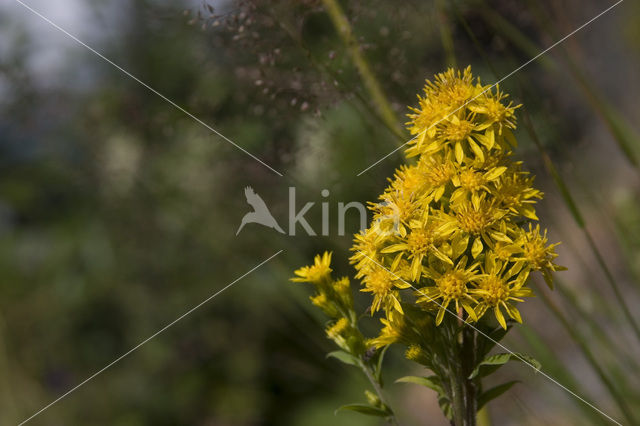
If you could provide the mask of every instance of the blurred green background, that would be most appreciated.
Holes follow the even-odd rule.
[[[351,40],[341,39],[321,0],[162,1],[69,1],[64,3],[30,0],[29,5],[280,172],[281,178],[14,1],[0,5],[0,424],[17,424],[276,252],[284,252],[30,421],[35,425],[376,425],[378,420],[334,411],[341,404],[364,400],[365,379],[326,355],[333,347],[323,334],[324,318],[308,304],[309,288],[287,282],[293,269],[310,262],[317,251],[333,250],[338,274],[353,275],[347,261],[352,233],[358,229],[357,214],[348,215],[346,236],[337,235],[337,202],[374,201],[402,159],[399,151],[359,177],[358,173],[409,139],[401,124],[426,79],[450,66],[471,66],[486,84],[497,81],[614,3],[595,1],[340,1],[351,30]],[[559,262],[570,270],[558,276],[558,289],[523,304],[526,325],[514,329],[505,345],[536,357],[547,373],[615,418],[640,420],[640,339],[634,328],[640,320],[640,137],[640,57],[639,4],[628,0],[499,85],[524,109],[519,109],[519,157],[537,177],[536,185],[546,193],[538,214],[554,241],[561,241]],[[523,382],[489,406],[494,425],[605,424],[603,417],[528,367],[514,364],[497,375]],[[242,190],[252,185],[286,230],[289,186],[295,187],[298,209],[308,202],[316,202],[306,218],[319,233],[322,201],[330,204],[329,236],[283,235],[255,224],[234,235],[248,207]],[[432,392],[393,382],[410,368],[393,349],[388,360],[388,389],[403,424],[446,424]],[[355,50],[365,61],[368,74],[353,60]]]

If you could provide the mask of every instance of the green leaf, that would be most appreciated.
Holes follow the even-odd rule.
[[[420,385],[431,389],[435,391],[439,394],[444,394],[444,390],[441,385],[440,380],[437,376],[422,377],[420,376],[406,376],[396,380],[396,383],[411,383]]]
[[[359,404],[350,404],[344,405],[340,407],[336,410],[336,414],[339,411],[354,411],[362,414],[380,417],[389,417],[392,413],[388,409],[384,409],[376,407],[366,404]]]
[[[485,331],[484,326],[482,330],[488,337],[479,339],[479,345],[478,350],[481,358],[482,357],[486,356],[495,345],[502,340],[502,339],[510,329],[513,322],[512,320],[507,320],[507,328],[506,330],[499,326],[495,328]]]
[[[515,380],[493,387],[489,389],[481,394],[478,398],[477,405],[478,410],[490,401],[498,397],[511,388],[515,384],[519,381]]]
[[[360,364],[360,360],[354,356],[346,352],[341,350],[337,350],[327,354],[327,358],[335,358],[340,361],[346,364],[350,365],[359,366]]]
[[[382,380],[381,376],[382,370],[382,365],[384,358],[386,352],[389,347],[390,346],[386,346],[380,350],[378,350],[372,359],[372,363],[373,362],[375,366],[374,375],[375,373],[375,378],[380,384]]]
[[[527,355],[518,353],[502,353],[487,357],[477,365],[477,366],[470,375],[469,378],[472,379],[476,377],[485,377],[497,370],[501,366],[511,360],[516,361],[521,361],[533,366],[536,370],[540,370],[541,366],[539,362],[533,358]]]
[[[453,412],[452,408],[451,403],[448,397],[444,395],[440,395],[438,398],[438,403],[443,413],[447,419],[452,420],[453,418]]]

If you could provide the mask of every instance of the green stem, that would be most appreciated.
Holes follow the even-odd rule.
[[[398,140],[398,144],[403,143],[406,139],[405,135],[401,135],[397,133],[395,128],[388,125],[381,117],[377,109],[373,107],[369,101],[357,90],[345,90],[346,85],[340,76],[328,66],[314,57],[311,50],[296,31],[293,26],[286,22],[272,9],[263,9],[262,12],[270,16],[287,35],[301,50],[305,55],[311,64],[317,68],[321,72],[327,74],[331,82],[337,82],[337,90],[344,95],[354,96],[361,103],[363,108],[366,109],[366,113],[370,114],[369,120],[373,117],[382,121],[386,129]],[[356,109],[359,115],[363,117],[363,112]],[[357,103],[352,104],[357,107]],[[363,120],[366,124],[368,120]]]
[[[372,386],[381,403],[392,413],[388,418],[389,422],[394,425],[398,425],[398,422],[395,416],[395,414],[388,402],[385,396],[381,385],[375,377],[375,375],[371,368],[361,361],[359,365],[362,370]]]
[[[17,405],[14,396],[15,389],[10,386],[10,367],[4,335],[5,325],[3,317],[0,315],[0,407],[4,409],[4,413],[0,414],[0,418],[5,424],[9,424],[18,418],[17,413]]]
[[[588,325],[591,331],[600,341],[600,345],[605,348],[608,348],[616,352],[615,355],[619,356],[622,363],[622,365],[633,366],[633,371],[640,371],[640,366],[637,359],[629,357],[625,352],[619,353],[618,344],[610,337],[612,337],[593,317],[590,312],[588,312],[580,305],[578,297],[565,285],[561,281],[556,280],[557,287],[556,290],[567,300],[581,319],[583,321]]]
[[[477,351],[475,339],[476,335],[475,331],[469,327],[465,326],[463,330],[462,349],[462,357],[461,361],[462,369],[462,378],[464,387],[465,407],[465,426],[476,426],[477,401],[477,394],[476,383],[472,380],[468,378],[477,363],[476,357]]]
[[[452,405],[453,416],[453,420],[452,424],[456,426],[476,426],[476,420],[477,406],[476,383],[472,380],[468,379],[476,363],[476,356],[475,331],[472,329],[461,324],[452,324],[452,336],[457,336],[455,329],[458,327],[464,327],[461,332],[460,339],[454,339],[456,348],[456,354],[449,366],[450,388],[450,397]]]
[[[446,9],[445,10],[446,5],[444,0],[436,0],[437,15],[439,20],[439,25],[441,40],[446,57],[447,66],[457,68],[457,63],[454,46],[453,37],[451,32],[451,28]]]
[[[580,93],[607,127],[624,156],[634,168],[636,172],[640,172],[640,165],[633,147],[639,139],[632,126],[628,123],[587,78],[582,67],[578,64],[564,43],[558,48],[565,54],[561,56],[571,75],[576,83]],[[487,23],[513,43],[516,47],[528,55],[534,56],[539,54],[541,48],[516,26],[487,6],[484,0],[479,0],[478,9],[485,19]],[[545,29],[555,41],[560,37],[557,31],[549,24],[551,21],[548,16],[542,16],[542,11],[537,3],[530,0],[526,2],[534,9],[532,14],[538,21],[539,25]],[[555,72],[562,71],[553,56],[545,55],[537,59],[542,65]]]
[[[589,246],[605,276],[623,313],[639,341],[640,339],[640,327],[635,320],[619,287],[590,233],[586,227],[585,221],[566,185],[543,146],[536,133],[529,114],[525,108],[523,108],[523,115],[525,127],[530,135],[534,143],[541,154],[545,167],[551,175],[554,181],[558,187],[565,202],[569,208],[577,224],[585,236]]]
[[[575,52],[576,48],[575,44],[566,43],[561,46],[565,63],[578,85],[587,101],[608,128],[618,146],[626,158],[636,170],[636,172],[640,172],[640,164],[633,147],[640,139],[632,127],[605,98],[589,80],[582,66],[577,62]],[[546,13],[536,1],[527,0],[527,4],[533,15],[541,26],[555,39],[559,39],[559,34]]]
[[[358,71],[361,77],[365,87],[372,99],[384,123],[400,138],[404,138],[403,132],[398,124],[398,120],[379,83],[372,71],[353,32],[350,24],[342,9],[336,0],[322,0],[326,10],[337,32],[343,41],[354,65]]]
[[[563,326],[571,338],[580,348],[588,361],[602,382],[608,390],[629,423],[630,424],[637,424],[635,420],[634,415],[624,398],[614,384],[609,378],[598,362],[583,338],[578,332],[576,328],[571,325],[566,317],[562,313],[560,309],[549,297],[543,288],[538,293],[542,296],[546,305]]]
[[[465,426],[465,421],[466,413],[464,401],[463,382],[462,374],[458,371],[450,376],[452,405],[453,413],[453,424],[456,426]],[[459,365],[457,370],[460,370]]]

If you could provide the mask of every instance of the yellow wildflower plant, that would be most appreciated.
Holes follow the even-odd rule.
[[[346,277],[334,279],[332,275],[331,261],[332,253],[326,252],[315,257],[312,265],[302,267],[294,272],[295,276],[289,279],[294,282],[304,282],[312,284],[316,292],[310,299],[313,305],[321,309],[331,320],[325,330],[326,336],[339,348],[327,355],[347,364],[360,368],[370,382],[375,393],[366,390],[365,395],[368,403],[348,405],[341,408],[374,414],[395,422],[393,412],[386,401],[382,391],[381,368],[385,350],[376,350],[375,344],[365,338],[359,327],[358,321],[359,315],[355,311],[350,279]],[[383,268],[376,270],[370,270],[371,266],[365,263],[360,263],[361,267],[370,271],[366,278],[366,289],[374,294],[374,307],[385,306],[386,311],[395,305],[396,309],[401,309],[397,294],[392,288],[403,289],[408,287]],[[377,241],[375,238],[370,242],[365,235],[360,241],[364,249]],[[393,343],[395,339],[386,338],[383,346]]]
[[[351,259],[367,291],[371,291],[369,274],[381,274],[377,269],[383,268],[393,272],[400,258],[410,262],[410,279],[404,281],[414,288],[417,303],[431,305],[432,310],[437,310],[436,325],[441,323],[447,310],[469,322],[479,321],[491,307],[499,324],[506,329],[507,325],[502,312],[518,322],[521,318],[513,304],[529,294],[524,281],[515,285],[511,273],[516,264],[520,277],[527,277],[530,271],[541,271],[550,284],[550,272],[562,269],[553,263],[555,244],[548,245],[546,234],[539,226],[525,228],[527,222],[537,221],[534,204],[543,194],[532,186],[533,177],[522,169],[522,163],[511,160],[513,146],[517,144],[513,131],[516,127],[515,111],[519,106],[507,100],[508,96],[498,88],[481,85],[468,68],[463,71],[450,70],[436,75],[434,82],[427,82],[417,108],[412,108],[408,128],[416,136],[409,142],[408,157],[418,157],[416,164],[400,166],[380,199],[384,202],[373,205],[374,219],[371,227],[356,236]],[[378,282],[372,313],[380,306],[380,297],[396,288],[394,276],[386,286]],[[489,260],[500,265],[499,272],[479,267]],[[495,273],[489,286],[487,275]],[[392,222],[396,232],[389,236]]]
[[[512,151],[516,146],[516,106],[500,88],[483,85],[467,68],[461,71],[450,69],[427,82],[415,108],[411,108],[407,125],[413,136],[405,152],[412,163],[399,166],[377,202],[368,204],[374,216],[368,228],[355,235],[350,260],[361,283],[361,291],[372,295],[367,313],[379,316],[381,326],[377,336],[366,339],[359,330],[347,279],[335,281],[331,278],[330,255],[317,256],[313,265],[296,270],[294,281],[312,282],[320,292],[311,301],[333,319],[326,333],[343,351],[337,358],[348,364],[360,366],[368,376],[378,377],[384,351],[391,344],[405,345],[405,358],[424,366],[434,374],[427,377],[405,377],[397,381],[422,384],[437,391],[442,412],[456,425],[473,425],[478,406],[497,396],[493,391],[482,392],[482,378],[513,357],[509,353],[484,359],[514,323],[522,323],[523,319],[517,305],[534,294],[527,284],[531,273],[541,272],[548,285],[552,286],[552,272],[564,269],[556,264],[555,244],[549,244],[547,233],[537,222],[535,203],[544,195],[532,186],[534,177],[524,170],[522,162],[512,160]],[[370,403],[355,410],[389,418],[394,416],[387,403]],[[537,361],[519,353],[516,358],[537,366]],[[372,384],[382,402],[381,383],[374,379]],[[493,368],[479,369],[484,361]]]

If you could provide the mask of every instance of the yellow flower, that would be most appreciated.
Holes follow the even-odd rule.
[[[411,133],[416,134],[431,126],[439,119],[454,111],[462,106],[468,101],[482,92],[482,88],[478,82],[474,84],[470,66],[461,73],[450,69],[443,73],[437,74],[433,82],[427,80],[424,89],[424,97],[418,96],[419,108],[410,108],[414,113],[407,116],[412,120],[408,123]]]
[[[405,226],[409,219],[417,210],[418,206],[413,199],[412,194],[393,190],[384,192],[380,197],[381,203],[374,204],[371,209],[375,212],[374,221],[383,233],[389,234],[397,232],[403,235],[406,231]]]
[[[458,362],[475,361],[468,370],[477,369],[488,349],[476,342],[483,330],[494,329],[493,317],[505,331],[509,321],[523,322],[517,304],[534,295],[526,283],[531,271],[541,271],[550,286],[552,272],[564,269],[554,263],[556,244],[548,244],[547,231],[530,223],[537,220],[534,204],[543,194],[533,187],[533,179],[512,156],[512,149],[518,145],[513,132],[516,126],[515,105],[496,87],[483,86],[467,67],[464,71],[447,70],[426,83],[423,96],[418,96],[418,107],[410,109],[408,128],[415,137],[408,144],[407,157],[417,157],[415,164],[399,166],[377,202],[368,204],[374,218],[368,228],[355,235],[350,259],[361,282],[361,291],[371,294],[370,314],[379,316],[382,325],[376,338],[366,340],[360,330],[348,279],[331,280],[330,253],[316,257],[313,265],[298,269],[294,281],[314,282],[317,293],[310,300],[332,318],[326,334],[342,349],[354,357],[342,361],[361,365],[376,388],[383,351],[376,350],[397,342],[407,346],[405,357],[421,364],[433,372],[432,381],[444,402],[457,401],[454,390],[465,383],[451,382],[451,370]],[[391,417],[391,411],[378,396],[367,392],[368,403]],[[480,385],[480,378],[465,375],[461,379]],[[447,311],[455,317],[444,321]],[[472,322],[480,322],[478,326],[464,327]]]
[[[328,337],[332,340],[341,348],[346,351],[350,351],[349,342],[349,337],[353,336],[354,331],[351,326],[351,324],[347,318],[341,317],[329,327],[325,330]]]
[[[476,127],[473,121],[473,116],[468,116],[460,120],[456,115],[452,115],[450,119],[444,120],[438,124],[439,128],[438,131],[439,135],[438,140],[443,144],[449,142],[461,142],[467,140],[471,133]]]
[[[380,331],[379,335],[375,338],[369,340],[369,345],[378,348],[386,346],[404,340],[409,340],[406,335],[407,331],[404,316],[394,311],[386,318],[381,318],[380,321],[384,325]]]
[[[394,191],[409,199],[417,199],[429,186],[429,182],[424,177],[424,170],[417,165],[408,166],[404,165],[396,170],[394,177],[391,183],[390,190]]]
[[[330,303],[325,293],[320,293],[318,294],[310,297],[312,304],[324,310],[326,310],[330,308]]]
[[[356,278],[361,278],[368,271],[377,264],[380,258],[380,251],[384,246],[385,241],[389,238],[388,232],[384,232],[377,226],[372,226],[354,236],[354,244],[351,249],[354,253],[350,258],[350,262],[354,265],[357,271]]]
[[[515,214],[521,215],[529,219],[538,220],[533,205],[537,200],[542,198],[542,192],[532,187],[533,177],[529,177],[527,173],[519,170],[519,164],[502,175],[495,183],[495,188],[494,192],[497,202],[504,208]]]
[[[522,248],[520,244],[516,242],[509,242],[499,241],[494,244],[492,248],[492,252],[497,259],[504,261],[508,261],[512,259],[515,254],[521,252]]]
[[[405,357],[409,360],[417,362],[425,365],[428,361],[427,352],[418,345],[412,344],[408,348],[405,352]]]
[[[406,255],[411,262],[411,280],[416,281],[421,277],[423,259],[429,254],[432,254],[441,260],[452,265],[453,261],[440,251],[437,247],[442,241],[446,237],[454,231],[449,225],[442,223],[428,214],[428,210],[425,209],[422,220],[415,220],[410,223],[410,231],[405,238],[400,237],[396,237],[397,242],[388,246],[381,253],[394,253],[401,252]]]
[[[342,337],[343,333],[349,328],[350,324],[347,319],[343,317],[337,321],[331,326],[327,329],[327,333],[328,337],[334,340],[338,339],[338,338]]]
[[[425,202],[429,203],[432,199],[437,202],[445,193],[447,185],[451,183],[451,179],[455,174],[456,170],[456,166],[452,158],[452,152],[445,156],[440,154],[429,156],[425,156],[421,157],[418,163],[418,168],[423,175],[425,181],[429,187],[425,196]]]
[[[446,106],[451,110],[458,108],[468,101],[482,92],[482,88],[479,82],[474,84],[470,65],[462,72],[450,69],[443,73],[436,74],[434,83],[428,81],[424,91],[427,99],[434,98],[439,103]]]
[[[484,264],[484,276],[477,282],[477,288],[472,292],[479,297],[479,302],[476,308],[476,313],[478,318],[482,317],[488,309],[492,309],[497,320],[504,329],[508,328],[501,309],[504,309],[510,317],[520,323],[522,322],[521,315],[512,302],[522,302],[522,297],[534,296],[530,289],[524,286],[529,273],[529,269],[523,269],[524,262],[516,262],[511,268],[507,269],[509,264],[496,259],[494,255],[488,254]]]
[[[410,287],[410,285],[401,280],[397,275],[380,266],[376,266],[367,272],[362,280],[365,288],[361,289],[362,292],[368,292],[372,293],[374,298],[371,307],[372,314],[382,307],[387,311],[393,308],[402,313],[402,309],[394,288],[404,289]]]
[[[522,246],[523,250],[522,256],[518,259],[528,262],[532,269],[542,272],[546,281],[550,288],[552,288],[551,271],[557,271],[567,269],[556,264],[552,261],[558,256],[555,252],[555,247],[560,244],[558,243],[548,245],[547,230],[542,234],[540,232],[540,226],[538,225],[534,228],[529,224],[529,230],[523,234]]]
[[[333,288],[335,292],[346,307],[351,308],[353,305],[353,297],[351,289],[351,285],[350,281],[348,277],[343,277],[333,282]]]
[[[494,124],[498,126],[499,133],[502,131],[503,126],[513,129],[516,125],[515,109],[519,108],[521,105],[514,106],[511,101],[505,105],[501,101],[509,96],[501,92],[497,85],[495,93],[488,91],[473,101],[469,107],[471,111],[484,116],[481,120],[480,128],[486,128]]]
[[[463,200],[457,203],[454,203],[451,207],[456,223],[463,232],[473,236],[481,236],[483,240],[490,245],[494,241],[510,241],[510,238],[506,235],[504,227],[500,221],[506,213],[497,207],[493,201],[489,201],[484,195],[473,194],[470,200]]]
[[[483,277],[478,272],[478,262],[467,266],[467,258],[463,256],[453,268],[449,269],[442,273],[430,268],[425,269],[425,275],[434,281],[436,285],[422,288],[417,291],[418,302],[434,303],[438,305],[438,313],[436,317],[436,326],[441,323],[449,305],[453,301],[455,304],[455,310],[453,313],[457,315],[461,307],[466,311],[473,320],[477,320],[477,316],[472,306],[478,303],[473,296],[474,283]]]
[[[324,252],[324,255],[316,255],[314,259],[314,264],[309,266],[305,266],[293,272],[297,276],[289,279],[294,282],[301,282],[318,283],[330,279],[330,275],[332,271],[330,267],[332,252]]]
[[[483,192],[486,193],[491,193],[491,189],[488,185],[492,182],[496,182],[507,169],[507,167],[494,167],[486,171],[471,166],[460,169],[456,176],[452,177],[451,181],[457,189],[452,194],[450,198],[451,202],[455,203],[461,199],[469,199],[469,196]]]

